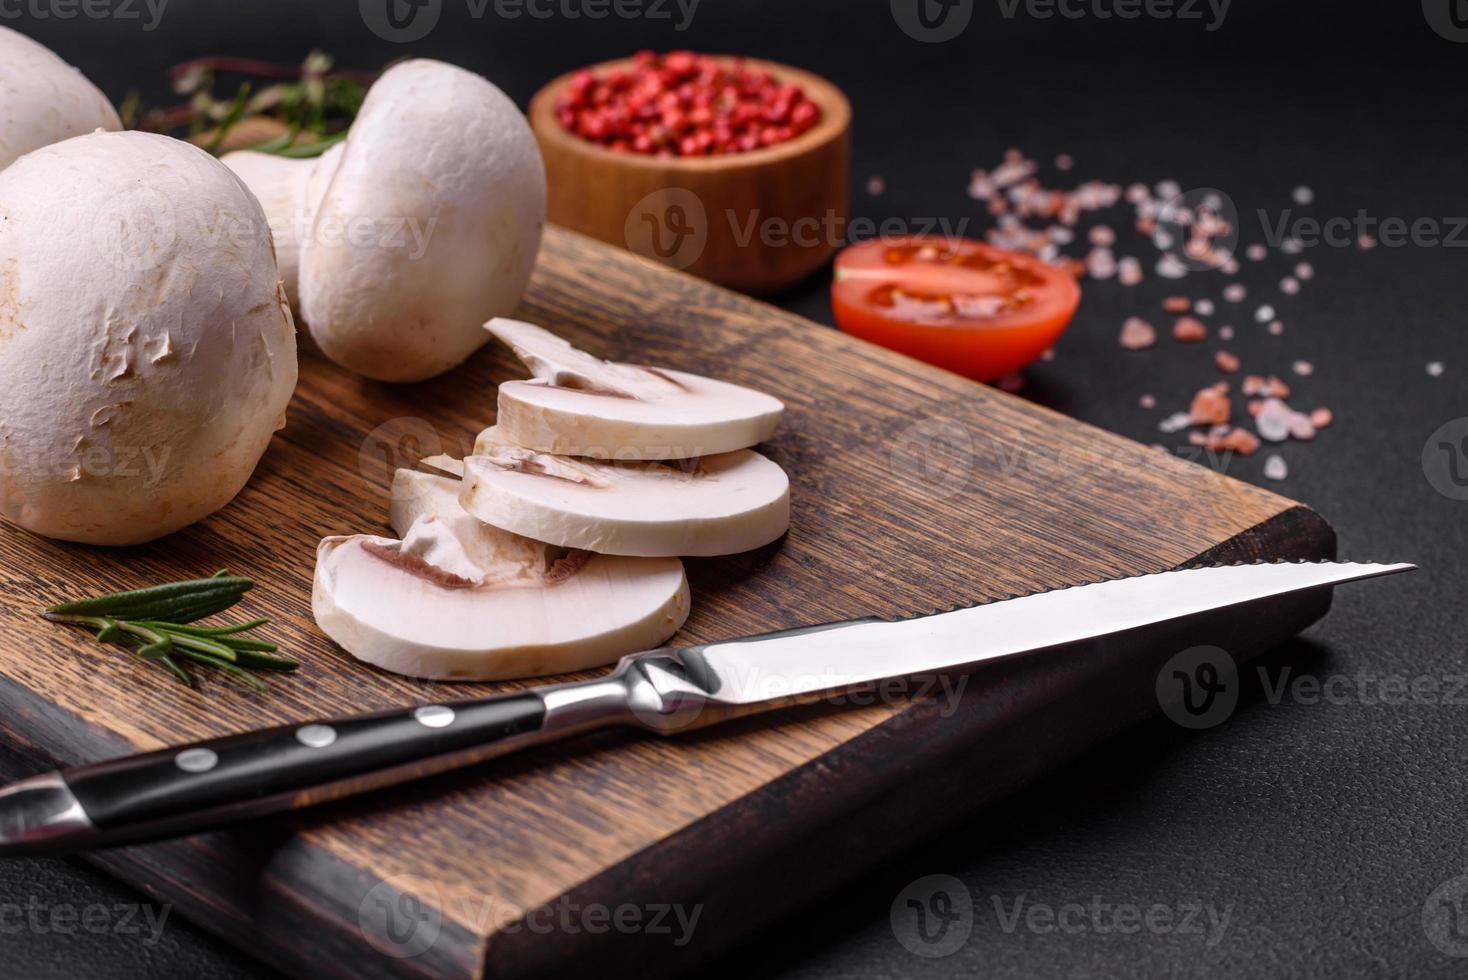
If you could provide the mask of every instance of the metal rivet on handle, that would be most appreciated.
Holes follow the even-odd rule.
[[[295,733],[298,741],[304,745],[313,748],[324,748],[334,743],[337,737],[337,733],[335,729],[329,726],[320,724],[310,724],[301,728]]]
[[[455,713],[451,708],[441,705],[430,705],[417,708],[412,712],[414,719],[424,726],[431,728],[442,728],[451,724],[455,719]]]
[[[175,758],[175,763],[178,768],[186,772],[195,773],[206,772],[213,769],[218,763],[218,755],[213,751],[206,748],[192,748],[180,752]]]

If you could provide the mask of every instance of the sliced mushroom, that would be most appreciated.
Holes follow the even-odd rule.
[[[457,506],[458,480],[400,469],[395,479],[392,521],[402,540],[368,535],[328,537],[319,545],[313,592],[313,614],[324,632],[359,659],[407,676],[446,680],[499,680],[568,672],[605,665],[628,653],[657,647],[679,629],[689,613],[690,597],[682,563],[676,559],[622,558],[572,552],[526,539],[473,520]]]
[[[748,449],[674,462],[611,462],[541,453],[505,442],[496,426],[480,435],[474,455],[464,460],[465,476],[459,500],[465,511],[482,521],[528,537],[605,554],[648,556],[714,556],[748,551],[778,539],[789,528],[789,479],[779,465]]]
[[[773,435],[785,408],[779,400],[749,388],[683,372],[604,361],[573,346],[540,327],[520,321],[496,317],[485,328],[512,348],[534,375],[533,380],[505,382],[499,386],[497,426],[508,442],[541,452],[616,460],[667,460],[707,456],[754,446]]]

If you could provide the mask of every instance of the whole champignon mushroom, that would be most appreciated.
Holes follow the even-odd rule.
[[[283,418],[297,378],[294,325],[280,285],[267,224],[257,201],[230,171],[199,148],[164,136],[130,132],[87,134],[31,152],[0,173],[0,515],[48,537],[116,546],[148,541],[192,523],[225,505],[242,489]]]
[[[12,29],[0,25],[0,171],[33,150],[99,129],[118,132],[122,127],[118,115],[106,97],[81,72],[67,64],[49,49]]]
[[[749,449],[675,462],[615,462],[550,455],[505,443],[494,427],[481,434],[473,455],[464,460],[465,476],[460,501],[466,512],[489,524],[558,545],[609,554],[645,556],[714,556],[746,552],[778,539],[788,529],[790,517],[789,479],[779,465]]]
[[[545,176],[538,146],[523,115],[505,94],[479,75],[437,61],[410,60],[391,68],[372,86],[344,144],[315,161],[264,159],[257,153],[233,153],[223,158],[263,201],[276,231],[285,281],[298,284],[299,312],[313,339],[328,357],[350,370],[378,380],[404,382],[424,380],[456,366],[488,340],[481,328],[486,319],[512,311],[522,296],[538,253],[546,204]]]
[[[367,535],[325,538],[319,546],[312,601],[316,621],[326,634],[359,659],[403,675],[444,680],[501,680],[568,672],[605,665],[626,654],[657,647],[679,629],[689,613],[689,588],[680,560],[612,557],[567,551],[490,527],[466,516],[457,504],[458,482],[455,478],[399,469],[394,479],[392,523],[401,540]]]
[[[745,387],[679,371],[608,362],[580,350],[539,326],[501,317],[486,324],[486,329],[512,348],[533,375],[533,380],[504,382],[499,386],[497,428],[503,441],[544,453],[622,460],[666,460],[711,455],[754,446],[772,436],[783,414],[784,404],[769,395]]]

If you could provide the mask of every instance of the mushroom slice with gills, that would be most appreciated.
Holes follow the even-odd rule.
[[[686,461],[660,462],[612,462],[547,454],[504,443],[496,426],[480,435],[474,455],[464,460],[465,474],[459,500],[465,511],[480,520],[534,539],[605,554],[649,556],[715,556],[744,552],[774,541],[787,531],[790,517],[789,478],[775,462],[747,448]]]
[[[400,469],[395,480],[393,518],[401,539],[366,535],[327,537],[319,544],[312,599],[313,612],[320,629],[358,659],[401,675],[440,680],[504,680],[569,672],[603,666],[627,654],[658,647],[679,629],[689,613],[690,596],[682,563],[676,559],[621,558],[572,552],[516,536],[470,519],[457,507],[457,480]]]
[[[605,459],[655,460],[692,458],[752,447],[772,436],[785,408],[777,398],[745,387],[680,371],[609,362],[578,349],[539,326],[511,319],[495,318],[485,328],[512,348],[534,375],[532,380],[507,381],[499,386],[497,426],[507,441],[540,452]]]

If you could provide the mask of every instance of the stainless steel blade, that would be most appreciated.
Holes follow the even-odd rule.
[[[679,655],[719,704],[750,705],[845,690],[891,678],[959,670],[1001,658],[1066,646],[1276,597],[1411,570],[1413,564],[1323,563],[1229,565],[1162,572],[1059,589],[905,620],[862,620],[688,648]]]

